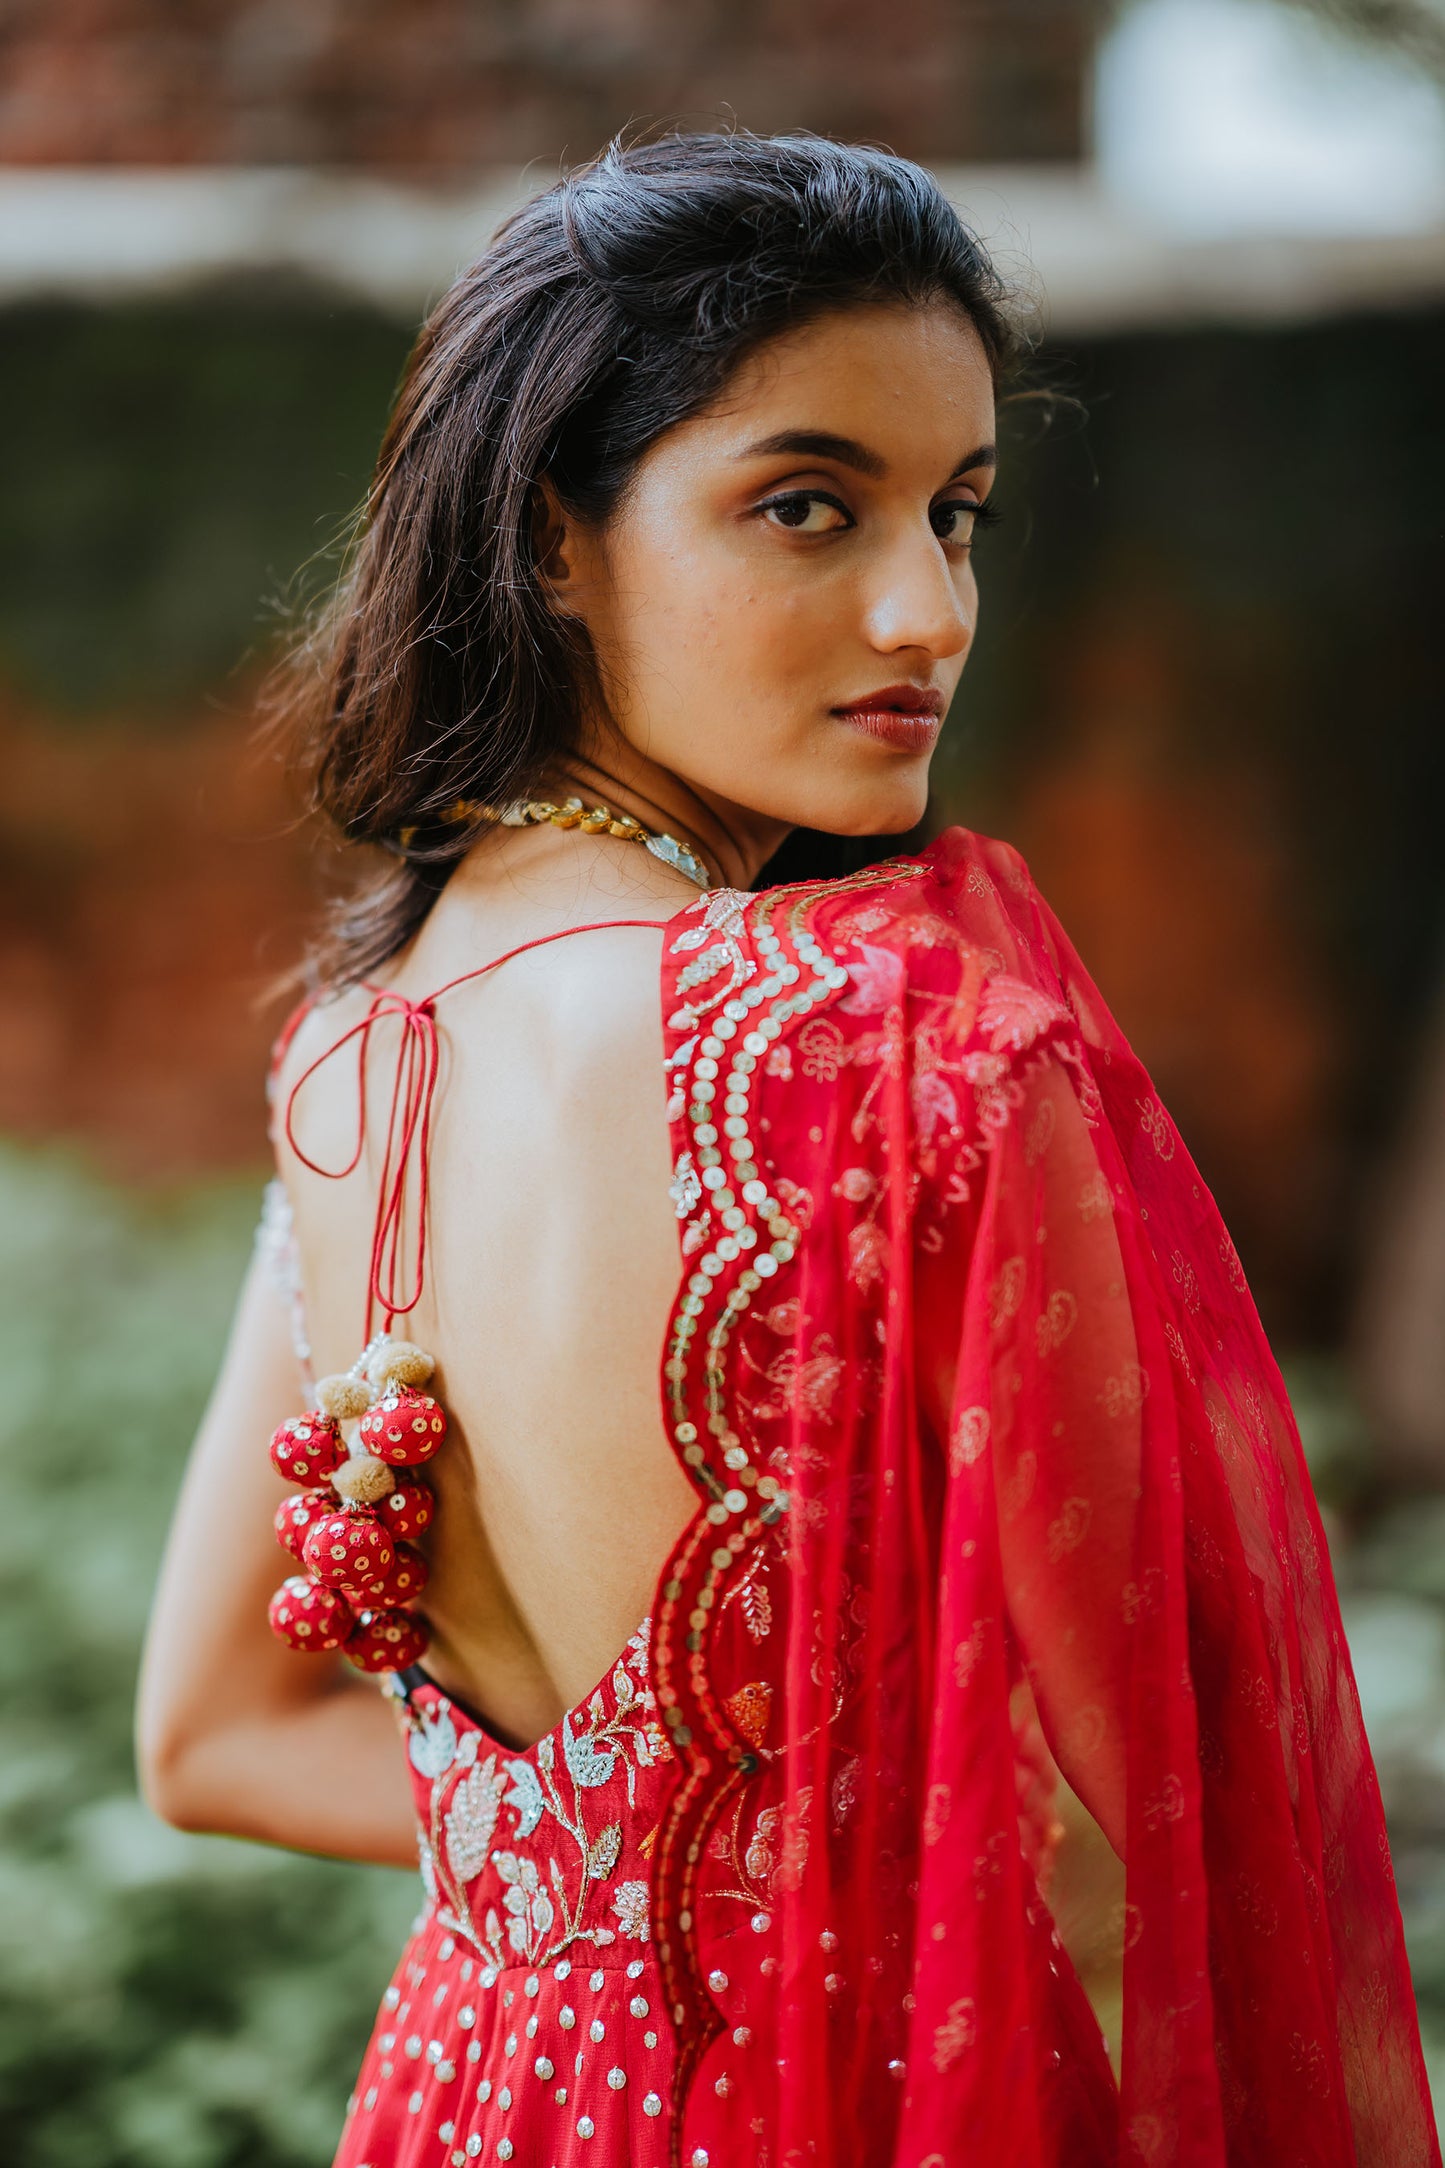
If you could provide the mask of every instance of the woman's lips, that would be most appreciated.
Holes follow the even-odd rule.
[[[903,751],[920,752],[929,750],[939,734],[944,704],[943,697],[938,691],[910,686],[887,687],[830,710],[834,716],[881,742]]]

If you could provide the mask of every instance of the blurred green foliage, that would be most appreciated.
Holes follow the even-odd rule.
[[[258,1203],[259,1184],[227,1183],[149,1199],[113,1190],[65,1156],[0,1147],[0,1376],[0,1480],[6,1687],[0,1719],[0,2159],[13,2168],[315,2168],[329,2161],[370,2022],[421,1893],[419,1879],[172,1832],[136,1796],[130,1734],[136,1662],[156,1566],[182,1462],[214,1371]]]

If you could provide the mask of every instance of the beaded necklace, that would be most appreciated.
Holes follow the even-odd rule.
[[[638,842],[654,856],[678,870],[703,890],[712,885],[707,867],[697,855],[668,832],[649,830],[631,815],[615,813],[603,804],[588,806],[575,794],[563,801],[519,800],[501,808],[459,797],[447,808],[446,819],[453,823],[480,826],[490,822],[513,827],[547,824],[591,834],[606,833],[625,840]],[[403,851],[409,848],[417,830],[409,826],[400,829],[398,839]]]
[[[448,1436],[449,1419],[438,1398],[425,1390],[436,1365],[424,1348],[392,1334],[393,1323],[416,1308],[424,1281],[432,1111],[440,1065],[436,1005],[442,996],[526,952],[576,933],[632,926],[664,928],[672,921],[616,919],[567,928],[529,940],[413,1002],[393,989],[364,985],[371,999],[364,1017],[311,1062],[289,1091],[283,1119],[285,1139],[305,1167],[327,1179],[344,1179],[361,1163],[366,1137],[366,1058],[372,1030],[384,1017],[398,1017],[402,1031],[390,1097],[367,1284],[365,1346],[349,1370],[319,1380],[315,1406],[283,1422],[271,1437],[271,1463],[295,1490],[276,1511],[276,1538],[301,1566],[271,1598],[268,1615],[272,1631],[294,1650],[322,1654],[339,1651],[366,1673],[400,1670],[418,1662],[429,1644],[430,1630],[415,1609],[430,1572],[416,1541],[435,1517],[434,1494],[419,1473]],[[310,1158],[296,1141],[294,1119],[298,1095],[318,1070],[354,1041],[358,1049],[358,1123],[355,1145],[347,1164],[331,1169]],[[401,1253],[406,1206],[413,1171],[417,1179],[415,1249],[408,1269]],[[279,1059],[310,1004],[303,1004],[283,1030]]]

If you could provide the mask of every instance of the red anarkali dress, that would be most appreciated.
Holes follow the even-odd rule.
[[[1319,1519],[1287,1401],[1228,1237],[1167,1113],[1013,850],[954,828],[928,850],[841,881],[700,897],[666,927],[662,995],[682,1274],[659,1381],[667,1430],[698,1492],[698,1512],[661,1571],[651,1614],[593,1693],[526,1753],[507,1748],[417,1671],[395,1676],[416,1784],[427,1906],[385,1998],[338,2155],[338,2168],[455,2168],[477,2159],[534,2168],[1300,2168],[1439,2168],[1381,1807]],[[1026,1678],[1059,1764],[1126,1851],[1121,2081],[1044,1902],[1020,1828],[1010,1694]]]

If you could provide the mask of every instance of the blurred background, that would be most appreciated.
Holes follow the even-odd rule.
[[[419,315],[511,203],[634,118],[816,130],[881,142],[932,165],[1020,288],[1046,378],[1079,404],[1010,412],[999,531],[980,545],[985,627],[940,757],[945,814],[1019,843],[1157,1078],[1231,1224],[1293,1391],[1328,1525],[1387,1808],[1432,2074],[1445,2086],[1445,871],[1439,602],[1445,470],[1445,0],[1135,0],[466,0],[9,0],[0,17],[0,1422],[6,1691],[0,1722],[0,2152],[18,2168],[318,2168],[329,2159],[350,2076],[419,1887],[410,1880],[169,1832],[136,1799],[127,1732],[137,1645],[169,1505],[245,1261],[265,1166],[260,1076],[276,1013],[265,987],[298,953],[326,871],[277,761],[254,743],[254,693],[286,614],[329,573]]]

